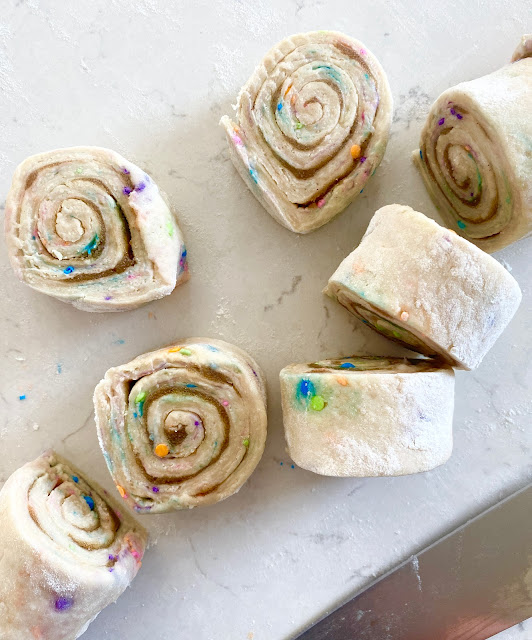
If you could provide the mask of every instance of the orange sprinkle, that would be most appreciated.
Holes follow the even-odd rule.
[[[361,147],[359,145],[355,144],[351,146],[350,152],[353,159],[357,159],[360,155],[361,151]]]
[[[169,349],[168,350],[169,353],[173,353],[178,352],[180,351],[182,347],[180,346],[176,346],[178,347],[173,347]]]
[[[284,96],[286,96],[290,91],[292,89],[293,83],[291,83],[288,87],[286,91],[285,92]]]
[[[167,456],[169,452],[169,449],[167,445],[163,443],[159,444],[155,447],[155,453],[158,457],[163,458]]]
[[[471,147],[469,145],[465,145],[465,150],[469,152],[471,151]]]
[[[126,498],[127,496],[127,494],[125,490],[121,485],[117,485],[117,489],[122,498]]]
[[[337,378],[337,382],[341,385],[343,386],[347,386],[348,384],[348,382],[346,378],[342,376],[338,376]]]

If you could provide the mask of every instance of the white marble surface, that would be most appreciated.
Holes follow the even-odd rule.
[[[192,279],[171,296],[130,313],[91,315],[31,291],[14,279],[0,241],[1,297],[0,480],[51,444],[112,488],[96,439],[91,402],[92,389],[108,367],[178,338],[195,334],[224,338],[252,352],[267,372],[270,402],[269,443],[259,468],[238,495],[213,507],[143,519],[154,539],[134,586],[100,616],[84,636],[87,640],[171,640],[282,640],[347,594],[522,484],[531,476],[532,354],[532,240],[526,240],[498,254],[523,287],[524,299],[518,314],[477,372],[457,374],[455,453],[447,466],[419,476],[367,480],[322,478],[290,466],[283,439],[277,375],[284,364],[355,352],[379,354],[401,353],[400,349],[357,323],[342,308],[322,296],[321,289],[338,263],[358,242],[375,208],[397,200],[437,217],[409,159],[429,104],[449,85],[490,72],[508,60],[522,33],[532,28],[532,14],[528,0],[506,0],[504,12],[499,2],[371,0],[359,9],[351,0],[202,1],[126,0],[3,0],[0,21],[0,199],[4,201],[14,168],[26,155],[61,146],[92,144],[112,147],[150,172],[169,195],[179,211],[188,242]],[[336,28],[360,39],[378,56],[389,76],[396,104],[393,131],[383,164],[359,200],[333,222],[307,237],[298,237],[275,223],[250,194],[230,164],[219,117],[228,112],[240,87],[269,46],[290,33],[319,28]],[[530,622],[500,635],[507,640],[532,638]]]

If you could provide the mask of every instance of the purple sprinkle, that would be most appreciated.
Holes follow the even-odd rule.
[[[115,556],[113,554],[109,554],[108,558],[110,561],[114,561],[115,560]]]
[[[199,421],[195,421],[195,426],[199,426]]]
[[[136,187],[135,190],[139,192],[142,191],[146,188],[146,184],[144,182],[140,182]]]
[[[109,572],[113,572],[114,570],[114,568],[109,568],[108,570]]]
[[[123,193],[126,195],[128,195],[134,190],[130,188],[126,186],[126,187],[123,188]]]
[[[445,118],[443,117],[438,121],[438,125],[440,125],[440,126],[444,124],[445,120]]]
[[[456,115],[457,119],[461,120],[464,117],[461,114],[457,113]]]
[[[452,108],[451,107],[450,112],[452,115],[456,115],[456,112],[454,108]]]
[[[360,162],[361,163],[365,162],[367,158],[363,156],[359,158]]]
[[[106,295],[105,300],[111,300],[112,298],[112,296],[107,296]]]
[[[130,171],[126,168],[124,167],[122,170],[124,174],[125,174],[129,175],[130,173]]]
[[[152,490],[154,493],[158,493],[159,492],[159,488],[155,486],[153,488],[152,486]]]
[[[69,609],[70,609],[73,604],[73,598],[67,597],[60,597],[56,599],[55,604],[55,609],[58,611],[65,611]]]

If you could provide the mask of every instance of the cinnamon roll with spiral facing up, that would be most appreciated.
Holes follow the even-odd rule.
[[[460,84],[445,91],[432,106],[421,135],[420,148],[413,156],[430,196],[448,226],[490,254],[532,233],[532,57],[532,36],[525,36],[513,57],[514,62],[486,76]]]
[[[340,212],[358,195],[381,161],[386,148],[392,116],[392,99],[387,79],[379,63],[363,44],[340,33],[325,31],[290,36],[271,49],[240,92],[237,100],[235,122],[225,115],[221,121],[227,133],[231,158],[247,185],[265,208],[279,223],[296,232],[307,233],[320,227]]]
[[[99,441],[110,472],[122,497],[139,513],[153,513],[213,504],[237,492],[256,467],[264,450],[266,435],[266,400],[263,376],[257,364],[248,354],[234,346],[221,341],[202,338],[190,338],[175,345],[142,355],[127,364],[110,369],[95,389],[94,400]]]
[[[155,183],[145,172],[113,151],[95,147],[76,147],[56,150],[29,157],[16,170],[6,204],[5,228],[7,246],[11,263],[18,277],[33,288],[87,311],[120,311],[134,308],[171,293],[176,286],[188,279],[185,245],[178,224]]]
[[[0,637],[5,640],[72,640],[80,636],[103,608],[115,601],[129,585],[139,570],[147,541],[147,533],[127,514],[122,511],[103,489],[88,479],[70,463],[50,450],[14,472],[0,491]]]

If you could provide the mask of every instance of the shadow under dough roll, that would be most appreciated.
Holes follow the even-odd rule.
[[[252,473],[261,458],[265,445],[267,424],[265,387],[263,376],[257,364],[247,353],[225,342],[204,338],[189,338],[175,345],[139,356],[129,363],[109,369],[94,391],[94,402],[99,442],[110,472],[122,497],[139,513],[153,513],[213,504],[236,493]]]
[[[300,467],[322,475],[358,477],[403,475],[426,471],[446,462],[452,451],[452,420],[454,404],[454,372],[450,366],[430,360],[354,356],[347,358],[292,365],[284,368],[280,374],[284,428],[290,456]]]
[[[392,98],[386,75],[377,60],[362,43],[343,34],[330,31],[318,31],[291,36],[280,42],[269,51],[238,95],[234,122],[226,115],[220,120],[226,131],[232,161],[247,185],[266,210],[282,225],[295,232],[307,233],[320,227],[348,206],[361,191],[380,163],[386,148],[392,116]]]
[[[494,252],[532,233],[532,57],[532,35],[523,39],[513,58],[514,62],[488,75],[460,84],[445,91],[432,106],[421,135],[420,148],[413,156],[429,193],[447,225],[485,251]]]
[[[123,513],[105,491],[52,450],[15,471],[8,479],[0,492],[0,638],[7,640],[72,640],[80,636],[103,608],[114,602],[130,584],[140,567],[148,535],[127,513]]]
[[[476,368],[512,318],[521,301],[521,291],[515,279],[493,258],[457,234],[407,206],[392,204],[379,209],[374,215],[358,247],[346,257],[329,280],[325,293],[335,299],[368,326],[412,350],[426,355],[442,357],[453,366],[466,369]]]
[[[59,299],[85,311],[121,311],[131,309],[171,293],[177,285],[188,279],[187,256],[183,238],[176,219],[154,181],[145,172],[112,150],[95,147],[74,147],[55,150],[29,157],[16,169],[6,203],[5,226],[7,248],[12,266],[20,279],[36,290]]]

